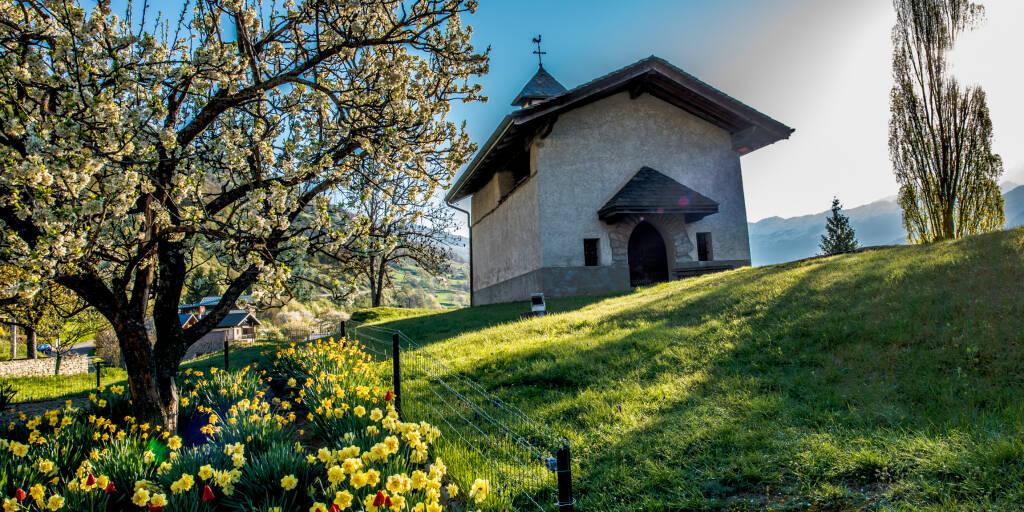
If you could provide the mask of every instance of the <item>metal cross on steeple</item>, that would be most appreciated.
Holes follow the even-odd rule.
[[[541,43],[542,37],[539,33],[538,36],[532,39],[533,43],[537,44],[537,49],[531,53],[538,55],[538,63],[539,67],[543,68],[542,59],[542,55],[548,53],[541,50]]]

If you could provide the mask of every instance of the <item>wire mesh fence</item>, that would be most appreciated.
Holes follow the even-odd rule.
[[[402,332],[377,326],[346,322],[347,339],[359,341],[378,362],[396,392],[396,404],[403,421],[425,421],[442,427],[443,435],[438,448],[451,473],[466,484],[477,478],[487,479],[491,484],[491,495],[497,497],[495,510],[574,511],[571,483],[571,459],[567,441],[555,434],[548,426],[534,420],[522,411],[489,392],[478,383],[454,371],[450,366]]]

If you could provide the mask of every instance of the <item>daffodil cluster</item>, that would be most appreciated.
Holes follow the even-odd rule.
[[[394,394],[383,385],[371,359],[357,344],[329,340],[290,345],[277,351],[270,369],[245,368],[234,372],[185,370],[179,377],[182,414],[177,433],[164,431],[158,426],[124,413],[131,410],[126,389],[118,386],[97,390],[84,408],[67,406],[32,417],[24,415],[9,423],[0,444],[0,489],[3,493],[3,512],[72,510],[77,511],[142,510],[149,512],[215,510],[264,510],[326,512],[356,511],[371,512],[397,511],[440,512],[454,502],[460,508],[486,506],[491,484],[484,479],[466,483],[468,492],[463,493],[433,449],[442,432],[428,423],[402,421],[393,405]]]

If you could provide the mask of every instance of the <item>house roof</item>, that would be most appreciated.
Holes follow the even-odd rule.
[[[261,323],[250,313],[244,310],[234,310],[229,313],[218,323],[217,328],[227,328],[236,327],[240,325],[250,318],[258,325]]]
[[[523,140],[536,136],[545,137],[560,114],[621,92],[628,92],[633,98],[646,93],[655,96],[729,132],[732,136],[733,150],[742,155],[789,137],[793,129],[737,100],[658,57],[652,56],[507,115],[477,153],[445,197],[447,202],[456,202],[474,193],[487,182],[496,170],[524,147]]]
[[[527,83],[511,103],[514,106],[523,106],[532,101],[547,99],[564,93],[567,89],[560,83],[541,66],[535,74]]]
[[[599,219],[608,222],[614,222],[623,215],[660,213],[669,214],[685,214],[687,222],[694,222],[704,217],[718,212],[719,206],[717,202],[699,193],[658,171],[648,167],[642,167],[598,212]]]
[[[179,324],[184,327],[188,322],[195,318],[196,317],[192,314],[185,314],[179,313],[178,318],[179,316]]]
[[[179,306],[179,310],[184,309],[192,309],[200,307],[212,307],[217,305],[221,302],[222,296],[205,296],[198,302],[186,304],[182,304]],[[252,302],[251,296],[246,295],[238,296],[237,302]]]

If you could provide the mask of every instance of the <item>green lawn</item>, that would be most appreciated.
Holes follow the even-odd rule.
[[[17,392],[14,401],[18,403],[31,401],[65,399],[86,395],[96,387],[96,373],[57,376],[13,378],[4,380],[13,384]],[[230,352],[230,368],[240,368],[249,364],[268,362],[263,353],[279,344],[267,342],[244,347],[232,348]],[[223,368],[224,364],[223,353],[214,353],[183,363],[181,369],[190,368],[206,371],[213,367]],[[119,368],[102,368],[101,383],[106,386],[118,384],[126,384],[126,372]]]
[[[0,341],[0,361],[6,361],[11,360],[9,332],[4,332],[2,341]],[[16,358],[21,359],[26,357],[27,349],[24,339],[24,336],[20,336],[16,351]]]
[[[452,368],[564,433],[572,441],[580,510],[776,509],[862,510],[1019,510],[1024,508],[1024,252],[1024,229],[920,247],[901,247],[730,272],[656,286],[620,296],[549,301],[549,317],[518,321],[527,304],[503,305],[417,315],[386,322],[424,343],[423,351],[445,359]]]

